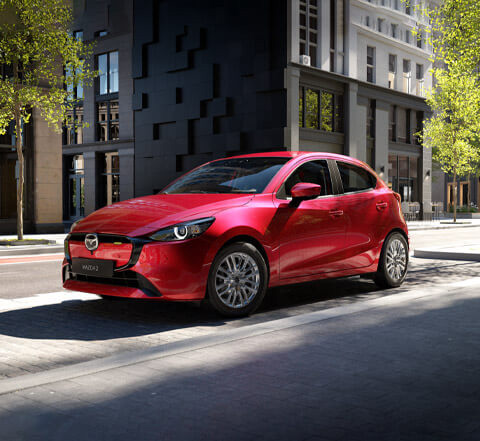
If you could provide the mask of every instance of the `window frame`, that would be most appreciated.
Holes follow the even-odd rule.
[[[326,198],[336,197],[340,195],[340,190],[336,176],[337,171],[334,164],[335,160],[330,159],[322,157],[315,157],[313,158],[309,158],[297,164],[294,169],[290,171],[276,190],[275,195],[276,199],[282,200],[286,200],[291,201],[292,197],[287,195],[285,191],[285,184],[288,180],[299,168],[307,163],[311,162],[320,161],[325,161],[327,165],[332,188],[332,194],[326,195],[321,195],[309,200],[327,199]]]
[[[378,185],[378,180],[376,176],[369,170],[365,167],[361,165],[342,159],[343,160],[335,160],[335,164],[336,168],[338,183],[342,191],[339,196],[346,195],[365,193],[376,189]],[[343,163],[360,169],[365,171],[373,180],[373,186],[366,189],[354,191],[346,192],[344,188],[340,170],[339,163]]]
[[[117,73],[118,77],[117,82],[119,83],[119,74],[120,76],[119,62],[120,58],[118,49],[105,52],[95,54],[95,66],[97,71],[99,71],[99,57],[106,55],[107,63],[107,67],[106,78],[107,82],[106,87],[107,92],[102,94],[100,88],[100,84],[101,74],[97,78],[95,92],[97,97],[101,97],[112,96],[119,93],[119,84],[118,85],[118,90],[110,92],[111,86],[111,61],[110,61],[112,53],[117,53],[117,65],[118,69]]]

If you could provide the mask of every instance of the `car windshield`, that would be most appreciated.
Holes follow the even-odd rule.
[[[291,159],[287,157],[247,157],[245,158],[234,158],[221,160],[206,164],[185,175],[165,188],[160,194],[205,193],[261,193],[274,176],[287,161]]]

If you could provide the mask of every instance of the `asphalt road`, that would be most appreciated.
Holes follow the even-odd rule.
[[[43,257],[39,256],[33,256],[32,262],[26,263],[3,264],[0,258],[0,298],[6,298],[8,299],[26,297],[41,293],[57,292],[62,290],[60,269],[61,261],[61,256],[59,256],[57,261],[38,261]],[[411,243],[411,248],[429,246],[450,245],[464,245],[476,240],[480,240],[480,227],[476,228],[464,228],[445,230],[435,230],[413,231],[410,233]],[[466,265],[460,264],[461,267]]]

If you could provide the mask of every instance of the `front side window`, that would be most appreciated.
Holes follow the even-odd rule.
[[[370,173],[366,170],[353,164],[342,162],[337,162],[338,168],[340,173],[343,186],[344,193],[357,192],[375,188],[376,184],[376,178]]]
[[[275,174],[292,158],[276,157],[248,157],[246,158],[234,158],[215,161],[204,165],[194,170],[175,181],[164,189],[161,194],[211,193],[262,193]]]
[[[321,186],[321,196],[333,195],[331,180],[327,162],[326,160],[316,160],[307,162],[299,166],[287,179],[284,184],[277,193],[277,197],[281,199],[291,196],[291,190],[297,183],[313,183]]]

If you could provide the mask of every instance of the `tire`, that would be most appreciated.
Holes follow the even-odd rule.
[[[268,270],[262,254],[251,243],[239,242],[227,246],[218,253],[211,266],[207,285],[209,304],[215,311],[224,316],[231,317],[237,317],[246,316],[254,312],[260,305],[265,295],[268,284]]]
[[[395,232],[387,236],[387,237],[382,248],[377,272],[374,277],[374,280],[377,285],[382,288],[390,288],[399,287],[405,279],[408,270],[409,250],[407,241],[402,234]]]

